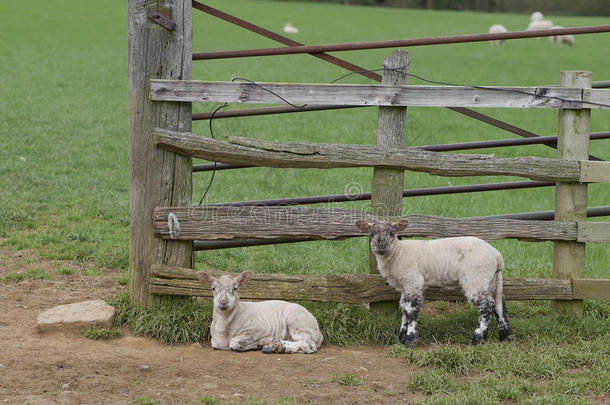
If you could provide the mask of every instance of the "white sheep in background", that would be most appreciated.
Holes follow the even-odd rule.
[[[290,23],[286,23],[284,27],[283,28],[283,32],[293,34],[299,34],[299,29],[295,27]]]
[[[483,240],[473,237],[459,237],[430,240],[398,240],[397,233],[407,227],[407,221],[403,220],[395,224],[384,222],[379,223],[355,222],[359,229],[369,233],[371,248],[377,260],[379,272],[391,286],[401,292],[400,306],[402,314],[402,322],[399,336],[399,340],[409,348],[414,346],[418,340],[416,328],[418,315],[425,288],[432,286],[445,286],[455,282],[459,283],[467,299],[477,307],[479,314],[478,324],[470,344],[474,345],[484,342],[487,338],[489,326],[493,313],[497,318],[500,341],[512,340],[512,330],[509,323],[503,295],[503,284],[502,280],[503,258],[496,249]]]
[[[504,33],[508,32],[504,25],[499,24],[495,24],[490,27],[488,32],[491,33]],[[506,40],[495,40],[497,41],[492,41],[492,43],[498,46],[503,44]]]
[[[549,20],[533,20],[535,21],[531,21],[526,30],[529,31],[545,30],[554,28],[553,27],[553,22]]]
[[[233,278],[225,275],[215,278],[204,272],[197,273],[199,279],[212,287],[214,298],[213,320],[211,326],[211,341],[213,349],[238,351],[259,350],[268,353],[315,353],[323,340],[317,321],[313,315],[300,305],[278,300],[272,300],[257,302],[241,302],[237,292],[239,287],[248,281],[253,275],[251,271],[246,271]]]
[[[575,39],[573,35],[560,35],[558,36],[550,36],[549,39],[552,43],[556,43],[559,45],[564,45],[573,46],[575,42]],[[559,26],[554,26],[551,28],[556,29],[560,29],[565,27]]]
[[[530,19],[532,21],[539,21],[544,19],[544,15],[540,12],[538,11],[536,11],[531,14]]]

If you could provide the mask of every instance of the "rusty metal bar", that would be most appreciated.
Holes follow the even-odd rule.
[[[402,192],[403,197],[429,196],[434,195],[463,193],[517,189],[555,186],[555,182],[537,181],[518,181],[516,182],[508,182],[468,185],[444,187],[413,189],[407,189]],[[342,194],[274,199],[206,204],[208,206],[238,207],[243,206],[278,206],[299,205],[327,203],[370,200],[372,193],[360,193],[358,194]]]
[[[469,150],[475,149],[516,146],[520,146],[536,144],[555,145],[557,141],[557,136],[542,136],[538,137],[521,139],[512,139],[470,142],[453,144],[425,145],[416,147],[422,149],[441,152],[446,151]],[[216,170],[222,170],[255,167],[259,166],[231,164],[217,163]],[[193,172],[197,172],[210,171],[214,169],[214,163],[209,164],[203,164],[193,165]],[[590,134],[590,140],[610,139],[610,132],[597,132]]]
[[[192,7],[209,14],[273,40],[274,40],[290,47],[299,46],[305,46],[303,44],[265,29],[261,27],[248,22],[193,0],[192,3]],[[311,55],[351,71],[362,71],[363,69],[346,61],[324,53],[315,52]],[[382,77],[378,74],[373,72],[362,72],[361,75],[380,82]]]
[[[358,42],[320,45],[291,45],[287,47],[275,48],[252,49],[198,53],[193,53],[193,60],[201,60],[227,58],[301,54],[305,53],[314,54],[324,52],[346,51],[372,49],[406,47],[474,42],[528,38],[549,36],[598,33],[610,32],[610,24],[600,26],[592,26],[531,31],[522,31],[502,33],[491,33],[450,36],[396,40],[376,41]]]
[[[193,250],[198,251],[229,248],[253,246],[277,244],[301,242],[313,241],[315,239],[310,239],[302,238],[298,239],[282,238],[276,238],[272,239],[254,239],[232,240],[202,241],[193,241]],[[479,219],[498,218],[527,220],[554,220],[554,211],[542,211],[540,212],[520,213],[488,216],[484,217],[473,217]],[[604,206],[600,207],[587,208],[587,217],[592,218],[590,217],[610,216],[610,206]]]
[[[324,105],[313,105],[311,106],[305,106],[301,108],[296,108],[288,106],[282,107],[271,107],[248,109],[244,109],[224,111],[220,111],[214,114],[214,119],[241,117],[264,115],[288,113],[310,111],[315,111],[352,108],[358,108],[361,106],[346,106]],[[192,120],[206,120],[211,118],[212,114],[211,112],[207,112],[203,113],[194,113],[192,116]]]

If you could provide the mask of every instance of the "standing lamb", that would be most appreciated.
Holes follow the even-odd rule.
[[[495,24],[490,27],[488,32],[491,33],[504,33],[508,32],[506,28],[502,25],[500,24]],[[498,46],[503,44],[506,40],[495,40],[497,41],[492,41],[492,43]]]
[[[559,45],[564,45],[573,46],[575,42],[575,39],[573,35],[559,35],[557,36],[550,36],[549,39],[552,43],[556,43]],[[553,26],[553,29],[559,29],[564,28],[566,27],[558,26]]]
[[[509,323],[504,299],[502,278],[503,262],[501,254],[494,248],[483,240],[473,237],[459,237],[430,240],[398,240],[397,233],[407,226],[408,221],[404,220],[394,224],[386,222],[372,223],[357,220],[356,225],[362,230],[369,233],[371,248],[377,260],[379,272],[391,286],[401,292],[400,306],[402,314],[402,323],[398,340],[410,349],[419,341],[416,329],[418,315],[425,288],[431,286],[444,286],[458,281],[467,299],[478,308],[479,316],[478,324],[471,342],[472,345],[483,343],[487,338],[491,318],[494,313],[498,322],[500,341],[513,340],[512,331]]]
[[[529,23],[529,24],[526,30],[529,31],[545,30],[552,29],[553,27],[553,22],[549,20],[534,20]]]
[[[313,315],[300,305],[278,300],[272,300],[257,302],[241,302],[237,292],[239,287],[248,281],[253,275],[251,271],[246,271],[233,278],[225,275],[215,278],[205,272],[197,273],[199,279],[212,287],[214,298],[213,320],[211,326],[211,341],[213,349],[242,351],[261,350],[266,353],[315,353],[323,340],[317,321]]]
[[[544,19],[544,15],[540,12],[538,11],[536,11],[531,14],[530,19],[532,21],[539,21]]]

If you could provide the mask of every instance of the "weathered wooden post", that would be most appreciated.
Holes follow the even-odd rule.
[[[404,187],[404,170],[374,168],[371,201],[371,212],[386,217],[400,217],[402,213],[402,191]],[[406,145],[406,107],[379,107],[377,138],[377,145],[403,149]],[[408,77],[407,73],[409,68],[409,55],[406,51],[395,50],[390,57],[385,58],[382,85],[401,85],[408,84]],[[371,310],[384,311],[390,311],[395,309],[394,302],[371,303]],[[374,274],[378,273],[377,264],[374,254],[369,250],[370,273]],[[390,69],[401,69],[399,71]]]
[[[191,80],[192,36],[191,2],[187,0],[165,0],[154,2],[143,0],[128,0],[129,114],[129,139],[131,219],[130,272],[129,280],[131,299],[134,304],[143,305],[149,303],[148,273],[153,263],[190,267],[191,263],[192,245],[190,241],[171,241],[155,238],[152,226],[152,211],[157,206],[190,206],[192,201],[192,159],[153,146],[152,134],[155,127],[184,131],[191,131],[191,103],[153,102],[148,97],[149,78],[158,78]]]
[[[568,159],[589,160],[590,109],[559,109],[559,126],[557,146],[559,159]],[[586,221],[587,199],[587,184],[569,183],[556,183],[555,221],[569,221],[573,222]],[[556,279],[573,279],[582,278],[585,267],[585,255],[586,243],[555,241],[554,246],[553,269],[552,277]],[[592,80],[592,72],[578,71],[561,71],[561,87],[591,88]],[[580,317],[583,312],[583,300],[562,301],[557,300],[552,302],[552,307],[555,312],[567,311]]]

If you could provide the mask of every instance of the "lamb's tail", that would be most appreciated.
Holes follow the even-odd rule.
[[[503,310],[503,279],[502,272],[504,268],[504,262],[502,256],[498,255],[497,261],[496,278],[496,292],[495,303],[497,319],[500,320],[506,318]]]
[[[496,288],[495,311],[496,317],[498,324],[499,335],[500,341],[508,341],[513,340],[513,333],[509,322],[503,295],[503,277],[502,272],[504,268],[504,263],[502,257],[498,256],[497,262],[496,279]]]

